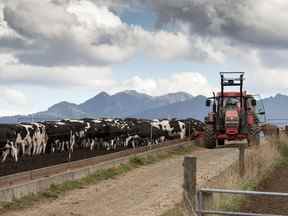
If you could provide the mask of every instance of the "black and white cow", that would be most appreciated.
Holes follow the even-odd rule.
[[[142,146],[152,144],[158,144],[162,139],[163,141],[166,134],[164,130],[163,129],[153,122],[149,120],[138,119],[132,118],[128,118],[130,119],[125,119],[129,126],[129,130],[128,137],[126,143],[131,142],[133,147]]]
[[[79,149],[87,149],[99,151],[116,151],[127,148],[136,148],[136,147],[160,143],[168,139],[174,139],[178,138],[182,139],[186,136],[191,136],[191,132],[203,130],[203,123],[194,119],[178,120],[173,119],[171,120],[166,119],[160,120],[149,120],[132,118],[122,119],[114,119],[103,118],[99,119],[92,119],[72,120],[68,119],[59,121],[48,121],[40,123],[24,123],[13,125],[0,125],[0,159],[3,163],[8,157],[18,161],[19,157],[26,156],[31,156],[46,153],[51,154],[52,158],[54,152],[69,152],[69,160],[73,151]]]
[[[47,137],[45,125],[41,123],[22,123],[17,125],[18,129],[16,138],[16,142],[15,140],[17,146],[20,146],[19,153],[21,155],[30,155],[28,156],[34,155],[41,154],[45,153],[46,149],[46,146],[48,137]]]
[[[174,139],[178,138],[180,139],[184,139],[186,135],[186,130],[185,123],[178,121],[174,119],[172,120],[165,119],[163,120],[155,120],[151,123],[156,127],[157,127],[165,132],[165,138],[168,139]]]
[[[22,124],[10,125],[0,125],[0,135],[2,154],[1,158],[2,162],[6,161],[6,160],[9,155],[16,161],[18,161],[18,157],[21,156],[26,155],[30,156],[40,154],[44,154],[46,150],[46,146],[48,137],[47,138],[46,130],[44,125],[39,123],[20,123]]]
[[[1,158],[1,162],[5,162],[6,160],[9,155],[17,162],[18,160],[18,150],[16,144],[16,140],[18,128],[17,125],[2,125],[4,124],[0,125],[0,142]]]
[[[60,121],[63,123],[70,129],[70,140],[71,138],[70,145],[71,151],[75,150],[73,149],[76,148],[89,148],[89,144],[87,144],[86,138],[86,134],[88,130],[90,127],[90,123],[83,120],[73,120],[68,119]]]
[[[72,133],[71,129],[66,123],[59,121],[50,121],[48,122],[44,122],[43,124],[45,125],[47,134],[48,136],[47,149],[47,153],[59,152],[68,151],[70,148],[70,143],[74,144],[75,140],[75,138]]]
[[[128,133],[128,124],[124,121],[120,119],[87,119],[83,120],[88,124],[89,124],[89,127],[86,133],[86,143],[90,143],[90,147],[92,150],[95,145],[97,149],[110,150],[116,150],[117,148],[124,147],[126,138]]]
[[[108,144],[108,148],[111,149],[116,150],[119,148],[125,147],[126,140],[128,136],[129,132],[129,126],[127,122],[121,119],[106,119],[102,120],[104,121],[109,134],[105,140],[108,140],[110,143],[105,143],[106,146]]]
[[[96,149],[99,150],[102,148],[102,143],[105,137],[105,134],[107,134],[107,129],[105,125],[101,120],[91,119],[84,119],[83,121],[87,124],[86,139],[86,141],[89,146],[90,150]]]
[[[184,123],[185,123],[186,130],[186,134],[187,138],[188,136],[193,139],[194,138],[198,136],[199,134],[200,133],[204,131],[205,124],[202,122],[198,120],[191,118],[187,118],[189,119],[184,119],[180,121]]]

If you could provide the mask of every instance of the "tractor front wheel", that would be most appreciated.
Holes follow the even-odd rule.
[[[216,136],[215,131],[213,127],[213,125],[207,125],[205,126],[204,137],[204,146],[207,148],[211,149],[216,148]]]
[[[218,145],[222,145],[222,147],[225,143],[225,140],[221,139],[218,139]]]
[[[259,145],[260,143],[260,128],[256,125],[252,125],[249,129],[249,142],[250,144],[254,144]]]

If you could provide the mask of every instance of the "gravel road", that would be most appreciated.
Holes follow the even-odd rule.
[[[178,156],[158,163],[136,169],[114,179],[107,180],[95,185],[90,186],[82,189],[71,191],[54,201],[40,203],[36,206],[25,210],[8,212],[3,215],[10,216],[96,216],[158,216],[166,210],[174,207],[175,204],[181,202],[182,197],[183,169],[182,165],[184,156]],[[197,148],[191,155],[198,157],[198,183],[203,183],[208,179],[216,175],[230,165],[233,161],[237,160],[237,149],[218,149],[212,150]]]

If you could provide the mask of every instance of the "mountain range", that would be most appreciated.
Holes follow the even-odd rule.
[[[62,119],[69,118],[79,119],[82,118],[113,117],[123,118],[130,117],[135,117],[151,119],[156,118],[187,118],[191,117],[196,119],[203,120],[209,109],[205,105],[206,97],[201,95],[197,96],[193,96],[185,92],[180,92],[172,93],[160,96],[152,96],[138,92],[133,90],[129,90],[110,95],[105,92],[102,92],[80,104],[76,104],[63,101],[50,107],[45,111],[40,112],[28,115],[22,115],[2,117],[0,119],[0,123],[11,123]],[[282,119],[288,116],[288,96],[279,94],[275,96],[266,98],[262,100],[266,111],[267,118],[272,119]]]

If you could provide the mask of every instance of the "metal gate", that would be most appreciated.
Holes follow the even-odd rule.
[[[208,189],[204,188],[197,191],[196,206],[196,212],[198,216],[211,215],[219,215],[240,216],[284,216],[282,215],[264,214],[248,213],[240,212],[236,212],[220,211],[214,210],[204,209],[204,198],[205,194],[218,193],[226,194],[243,195],[259,196],[278,197],[284,197],[288,198],[288,193],[282,193],[268,192],[248,191],[233,190],[215,189]]]

